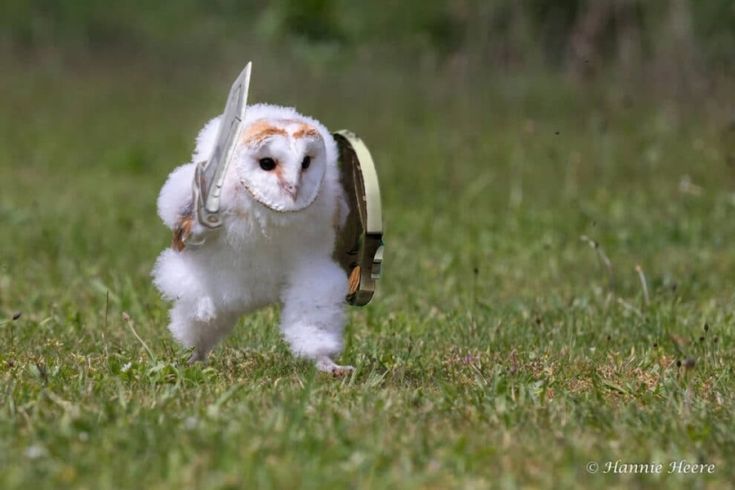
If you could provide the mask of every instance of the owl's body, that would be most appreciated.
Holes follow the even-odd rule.
[[[314,360],[320,369],[334,371],[342,369],[331,360],[341,351],[344,320],[344,300],[348,288],[346,274],[332,258],[336,234],[348,211],[339,179],[336,144],[327,129],[315,120],[302,116],[292,109],[267,105],[256,105],[248,108],[233,160],[228,168],[221,197],[223,225],[215,230],[206,229],[193,217],[192,186],[196,163],[208,159],[213,151],[219,125],[219,117],[208,123],[199,134],[192,162],[173,170],[158,197],[159,216],[175,232],[172,246],[160,255],[153,272],[154,282],[165,298],[174,302],[169,328],[179,343],[194,349],[193,360],[201,360],[229,332],[241,315],[271,304],[281,303],[281,330],[295,355]]]

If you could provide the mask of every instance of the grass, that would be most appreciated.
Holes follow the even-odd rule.
[[[169,170],[188,159],[198,127],[219,110],[237,62],[195,70],[143,61],[55,61],[30,63],[4,59],[0,89],[0,379],[0,488],[373,488],[602,487],[720,488],[735,480],[734,386],[735,168],[728,161],[727,99],[674,102],[616,85],[576,86],[551,76],[503,77],[481,84],[421,70],[342,69],[325,73],[298,65],[284,78],[274,61],[256,59],[253,98],[295,105],[334,128],[349,127],[366,138],[378,162],[384,196],[387,249],[378,297],[365,309],[351,309],[343,361],[359,368],[351,379],[333,380],[290,356],[276,329],[276,308],[245,318],[206,365],[189,366],[166,330],[167,308],[150,283],[151,264],[170,239],[155,213],[155,196]],[[716,465],[712,475],[589,474],[587,462],[663,463],[682,460]]]

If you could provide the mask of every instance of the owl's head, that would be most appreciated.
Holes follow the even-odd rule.
[[[334,144],[330,135],[322,125],[291,110],[272,106],[257,106],[251,111],[250,109],[241,133],[233,163],[238,178],[255,200],[276,211],[299,211],[309,206],[318,196],[332,151],[328,151],[328,145]]]

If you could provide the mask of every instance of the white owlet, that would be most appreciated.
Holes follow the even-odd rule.
[[[221,198],[223,225],[215,230],[205,229],[194,216],[192,185],[196,163],[208,159],[214,148],[220,121],[219,117],[206,124],[198,136],[192,162],[179,167],[170,174],[158,197],[158,214],[174,234],[172,246],[161,253],[153,270],[154,282],[165,298],[174,302],[170,312],[169,328],[176,340],[188,348],[193,348],[192,360],[203,360],[219,340],[229,333],[241,315],[271,304],[281,303],[280,329],[294,354],[314,361],[320,370],[343,374],[352,368],[335,364],[333,358],[342,350],[342,332],[345,321],[344,305],[348,287],[347,275],[332,257],[336,235],[349,212],[339,179],[337,146],[329,131],[320,123],[289,108],[261,104],[248,107],[234,155],[225,175]],[[187,244],[186,237],[204,236],[204,243],[195,247]]]

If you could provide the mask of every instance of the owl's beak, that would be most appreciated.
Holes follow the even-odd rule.
[[[291,198],[294,202],[297,198],[298,194],[298,186],[294,184],[287,183],[283,183],[281,186],[282,188]]]

